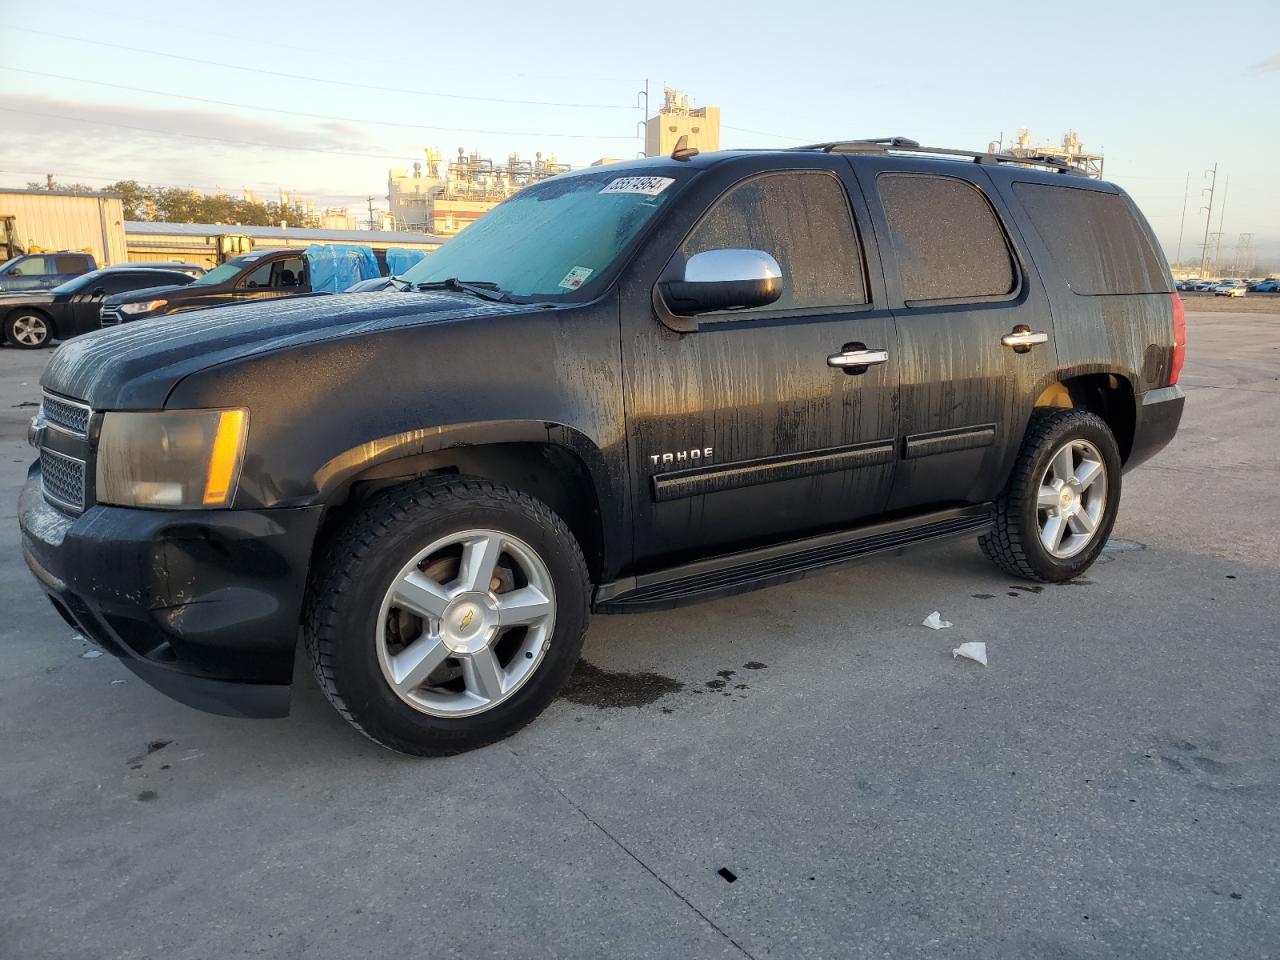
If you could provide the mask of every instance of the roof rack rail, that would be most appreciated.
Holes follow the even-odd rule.
[[[1076,168],[1059,158],[1044,155],[1016,156],[1011,154],[928,147],[920,145],[917,141],[904,137],[886,137],[882,138],[825,142],[791,148],[797,150],[815,150],[831,153],[888,153],[892,152],[913,153],[946,157],[962,157],[981,164],[1018,164],[1048,168],[1062,174],[1084,174]]]

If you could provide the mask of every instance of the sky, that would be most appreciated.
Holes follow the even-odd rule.
[[[1222,224],[1224,261],[1241,233],[1251,233],[1258,261],[1280,268],[1280,129],[1273,110],[1280,97],[1280,42],[1273,0],[1233,2],[1228,22],[1210,15],[1203,3],[1115,0],[1110,5],[808,2],[650,3],[643,5],[485,3],[469,22],[466,8],[402,1],[395,4],[225,2],[187,7],[127,0],[104,4],[0,0],[0,183],[19,187],[52,172],[59,181],[99,185],[120,179],[237,193],[246,187],[270,199],[283,187],[314,197],[323,205],[385,208],[387,169],[410,166],[428,145],[450,156],[461,147],[496,159],[540,152],[579,167],[603,156],[628,158],[644,148],[639,132],[646,79],[655,112],[665,83],[722,110],[722,147],[778,147],[823,140],[902,135],[930,145],[977,149],[1028,126],[1037,142],[1056,142],[1074,128],[1087,149],[1104,152],[1106,177],[1129,191],[1152,223],[1170,259],[1198,260],[1205,227],[1206,171],[1218,165],[1218,190],[1211,230]]]

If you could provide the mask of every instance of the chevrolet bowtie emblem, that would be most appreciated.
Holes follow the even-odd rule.
[[[460,629],[466,630],[474,619],[474,610],[468,610],[464,615],[460,623]]]

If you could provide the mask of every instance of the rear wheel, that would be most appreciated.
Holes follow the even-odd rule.
[[[1031,422],[1008,486],[997,502],[994,530],[980,539],[981,548],[991,560],[1008,573],[1031,580],[1058,582],[1072,579],[1091,566],[1108,539],[1115,520],[1121,489],[1121,460],[1115,438],[1101,417],[1078,410],[1059,410],[1038,414]]]
[[[395,750],[418,755],[443,755],[477,747],[509,735],[533,719],[555,697],[578,659],[587,620],[589,581],[580,548],[564,522],[547,507],[525,494],[481,481],[450,478],[419,481],[377,496],[330,541],[311,585],[306,638],[318,681],[337,710],[370,738]]]
[[[7,318],[4,325],[5,338],[10,344],[22,349],[37,349],[47,346],[52,338],[51,327],[46,316],[37,312],[18,312]]]

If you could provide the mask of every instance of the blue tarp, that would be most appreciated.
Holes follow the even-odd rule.
[[[360,245],[332,244],[313,244],[304,251],[308,262],[312,291],[337,293],[362,280],[378,277],[380,272],[377,260],[371,247]]]
[[[386,252],[386,259],[389,276],[402,276],[426,256],[426,252],[420,249],[402,248],[388,248]]]

